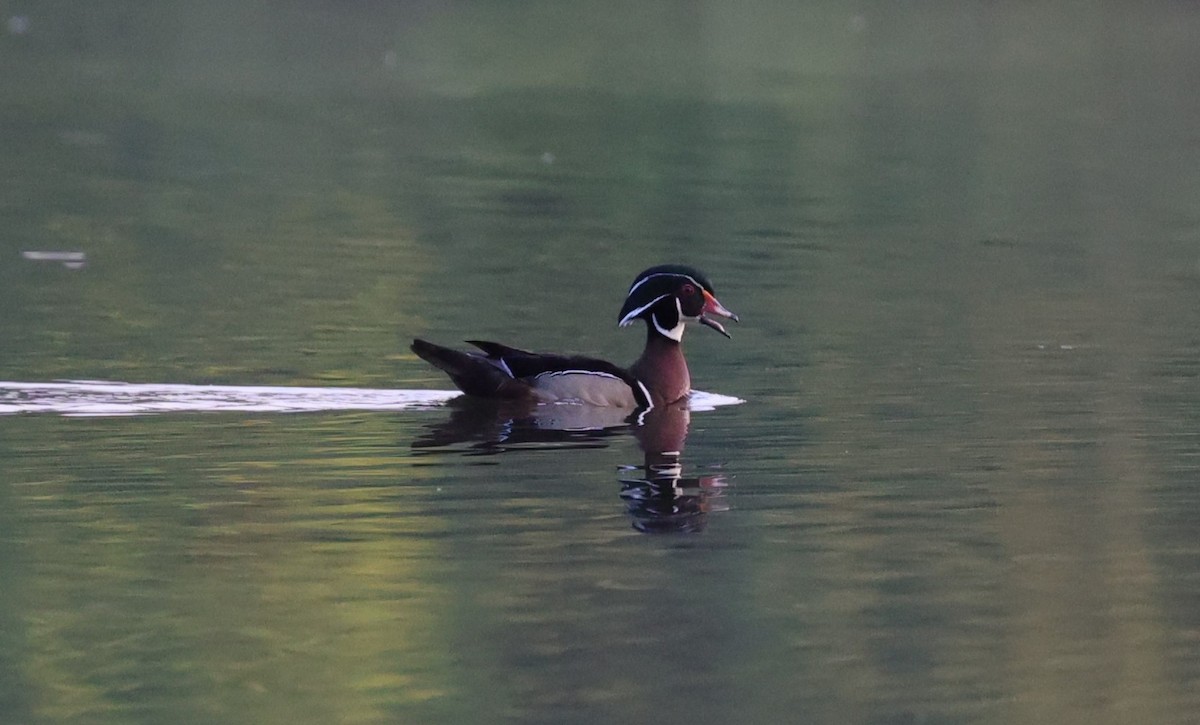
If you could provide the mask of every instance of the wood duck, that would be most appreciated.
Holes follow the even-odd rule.
[[[647,338],[641,357],[627,369],[602,360],[579,356],[531,352],[488,341],[467,341],[483,352],[464,352],[415,339],[410,347],[418,356],[447,373],[456,386],[468,395],[488,398],[523,399],[538,402],[566,401],[630,409],[651,408],[676,402],[686,397],[691,390],[690,376],[681,346],[686,321],[696,321],[730,337],[713,315],[738,321],[738,317],[720,304],[708,279],[699,270],[681,265],[659,265],[643,271],[632,281],[617,320],[622,328],[640,319],[646,322]]]

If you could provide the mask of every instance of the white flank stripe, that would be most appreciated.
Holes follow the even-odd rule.
[[[572,370],[550,371],[538,374],[534,379],[545,377],[552,377],[556,376],[577,374],[598,376],[613,379],[621,379],[617,376],[612,374],[599,371],[595,371],[579,369]]]

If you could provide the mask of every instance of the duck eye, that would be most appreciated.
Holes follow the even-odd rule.
[[[689,297],[694,295],[696,290],[694,286],[689,283],[685,283],[680,289],[681,295]]]

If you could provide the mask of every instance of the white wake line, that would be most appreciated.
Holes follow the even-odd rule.
[[[315,387],[288,387],[126,383],[100,381],[0,382],[0,415],[35,413],[74,416],[127,416],[166,413],[195,412],[304,412],[366,410],[433,410],[462,394],[458,391]],[[745,402],[733,397],[694,391],[690,403],[692,411],[708,411],[720,406]]]
[[[458,391],[428,390],[399,390],[321,387],[286,387],[126,383],[97,381],[67,381],[48,383],[0,382],[0,414],[37,413],[88,416],[113,416],[176,412],[302,412],[341,410],[402,410],[434,408],[459,395]]]

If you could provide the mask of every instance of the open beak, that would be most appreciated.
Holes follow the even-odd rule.
[[[737,315],[723,307],[719,301],[712,295],[704,290],[705,304],[698,318],[700,323],[715,330],[729,339],[731,337],[726,331],[722,325],[707,315],[714,315],[730,319],[737,322],[739,319]]]

